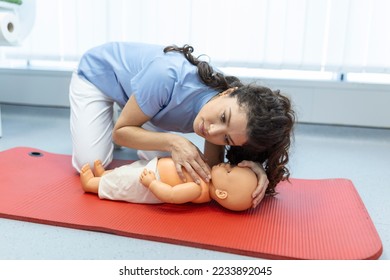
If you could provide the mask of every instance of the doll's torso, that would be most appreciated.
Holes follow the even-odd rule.
[[[176,169],[173,160],[170,158],[161,158],[158,160],[157,167],[160,178],[160,181],[172,186],[177,185],[183,183],[176,171]],[[202,189],[201,195],[192,202],[197,203],[202,203],[207,202],[211,200],[209,193],[209,184],[205,182],[201,179],[200,185]],[[188,182],[195,182],[184,168],[183,171]]]

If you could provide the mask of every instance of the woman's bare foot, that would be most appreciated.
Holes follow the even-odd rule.
[[[101,177],[105,172],[106,171],[102,164],[103,163],[99,160],[96,160],[94,163],[94,171],[96,176]]]

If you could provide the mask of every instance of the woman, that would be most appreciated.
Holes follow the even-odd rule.
[[[225,145],[232,147],[228,152],[228,159],[250,167],[258,176],[259,184],[254,194],[254,208],[262,199],[267,189],[270,194],[278,182],[289,175],[286,167],[290,137],[294,119],[289,100],[278,92],[254,85],[244,86],[236,77],[226,77],[221,73],[217,72],[206,62],[200,61],[192,56],[193,47],[186,45],[182,48],[171,46],[165,48],[161,46],[138,43],[108,43],[90,50],[81,58],[77,73],[73,74],[70,89],[71,119],[71,129],[73,145],[73,165],[79,172],[85,163],[93,164],[95,158],[102,159],[103,166],[107,166],[112,160],[114,147],[112,140],[118,145],[140,150],[169,152],[174,162],[179,176],[184,179],[182,168],[186,169],[192,178],[197,182],[201,176],[207,182],[210,178],[210,167],[223,161]],[[170,132],[194,132],[205,139],[204,154],[199,151],[196,146],[183,136]],[[123,108],[115,126],[112,118],[114,102]]]

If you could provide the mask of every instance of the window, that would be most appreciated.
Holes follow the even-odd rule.
[[[0,47],[1,64],[14,64],[21,60],[28,61],[34,65],[59,65],[66,66],[75,65],[82,54],[91,47],[110,41],[136,41],[163,44],[193,44],[196,54],[207,54],[215,65],[235,71],[239,69],[269,69],[268,74],[275,70],[284,70],[277,73],[291,75],[290,71],[302,70],[323,77],[338,77],[337,73],[379,73],[384,79],[389,81],[390,67],[390,18],[387,14],[390,9],[390,1],[382,0],[193,0],[36,0],[36,12],[35,23],[31,33],[20,47]],[[354,76],[342,75],[347,78]]]

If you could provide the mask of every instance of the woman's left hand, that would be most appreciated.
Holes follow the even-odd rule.
[[[244,160],[238,164],[238,166],[243,167],[247,167],[251,169],[256,175],[258,179],[258,184],[255,190],[252,195],[253,199],[253,203],[252,207],[254,208],[258,206],[258,205],[262,200],[264,198],[267,187],[268,187],[269,181],[265,172],[262,166],[258,163],[251,161]]]

